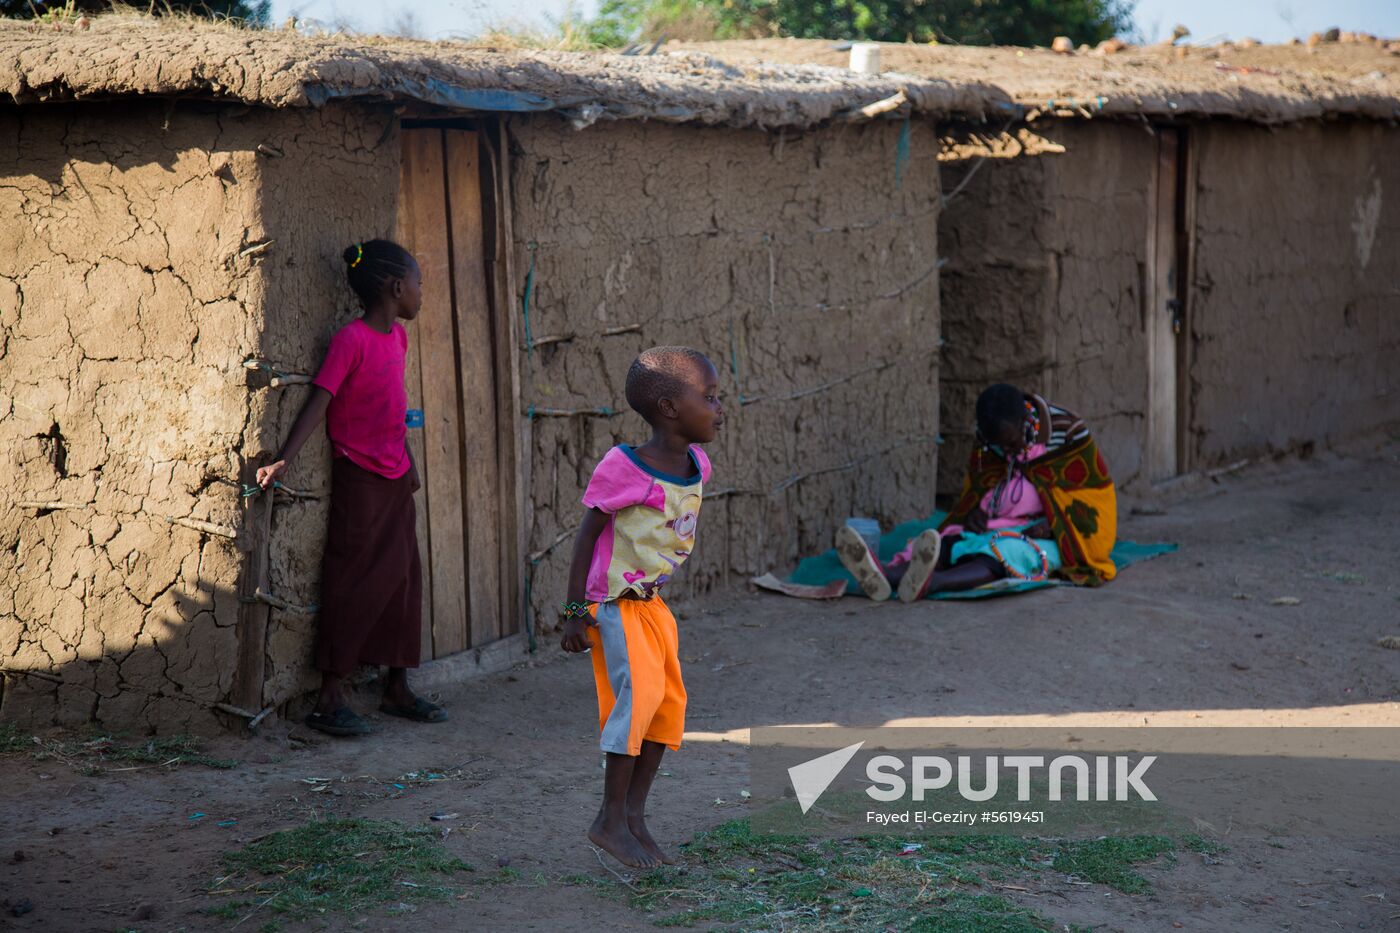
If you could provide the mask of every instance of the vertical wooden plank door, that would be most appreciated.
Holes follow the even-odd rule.
[[[1150,266],[1146,314],[1147,402],[1145,462],[1150,482],[1160,482],[1178,475],[1178,339],[1181,305],[1177,295],[1178,269],[1177,231],[1179,183],[1179,132],[1173,128],[1157,127],[1158,148],[1153,187],[1149,195],[1148,261]]]
[[[423,277],[423,307],[412,326],[408,377],[410,405],[425,412],[422,431],[410,430],[410,444],[424,484],[418,495],[420,548],[424,561],[424,658],[439,658],[489,643],[513,631],[503,608],[513,595],[502,591],[502,521],[514,511],[505,507],[498,435],[498,370],[494,336],[496,323],[486,285],[479,138],[474,131],[429,126],[404,128],[398,237],[419,261]]]
[[[1174,316],[1176,336],[1177,370],[1176,385],[1177,391],[1176,424],[1177,471],[1184,474],[1195,468],[1194,447],[1194,411],[1191,375],[1193,363],[1193,310],[1191,296],[1195,259],[1194,255],[1198,177],[1196,134],[1189,128],[1180,128],[1178,132],[1177,198],[1175,310]]]

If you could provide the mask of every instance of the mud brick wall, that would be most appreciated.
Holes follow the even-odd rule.
[[[281,443],[308,389],[270,389],[268,373],[249,373],[242,361],[260,357],[283,372],[314,372],[335,329],[356,312],[345,285],[340,250],[355,239],[392,233],[398,180],[397,120],[387,108],[331,107],[321,111],[127,103],[0,111],[0,210],[19,221],[0,229],[0,360],[4,368],[0,442],[11,454],[14,493],[0,513],[0,664],[6,670],[0,717],[32,725],[93,722],[127,730],[215,729],[212,704],[229,700],[238,657],[239,588],[251,520],[238,489]],[[274,594],[301,605],[316,603],[326,502],[279,500],[271,529],[270,580]],[[307,681],[313,616],[273,610],[267,637],[267,696],[283,698]],[[319,431],[297,462],[291,485],[313,491],[327,487],[329,452]],[[169,523],[171,517],[206,522],[238,535],[234,538]],[[76,505],[52,510],[17,505],[25,502]]]
[[[527,448],[527,551],[539,556],[532,583],[533,610],[547,629],[564,594],[570,546],[567,532],[581,520],[579,500],[593,466],[616,442],[642,443],[650,432],[623,400],[625,370],[640,349],[659,344],[687,344],[705,351],[721,371],[728,423],[709,451],[716,468],[695,553],[671,593],[679,597],[772,569],[787,571],[801,555],[828,548],[837,525],[852,513],[893,521],[931,510],[937,461],[938,392],[937,141],[928,126],[911,126],[908,161],[898,171],[900,123],[781,134],[617,123],[578,131],[557,118],[535,117],[511,121],[514,260],[518,279],[530,278],[529,327],[533,339],[563,337],[519,358],[524,408],[567,410],[605,406],[618,415],[530,418]]]
[[[1145,337],[1142,324],[1142,287],[1147,245],[1148,196],[1155,151],[1155,139],[1138,125],[1103,123],[1055,123],[1036,132],[1067,151],[1010,159],[988,158],[960,194],[946,205],[940,220],[941,249],[949,261],[942,272],[943,329],[942,421],[945,440],[940,465],[939,492],[957,493],[973,441],[975,400],[983,386],[1007,381],[1074,410],[1088,419],[1118,485],[1131,487],[1140,477],[1146,404]],[[944,163],[943,187],[951,192],[978,162],[970,160]]]
[[[126,729],[191,727],[212,721],[207,706],[224,698],[232,678],[240,558],[234,540],[169,523],[167,517],[189,518],[232,528],[239,524],[238,453],[251,419],[240,356],[256,343],[261,284],[253,260],[238,254],[259,235],[256,141],[244,126],[206,108],[123,103],[0,110],[0,424],[0,445],[8,459],[8,494],[0,504],[0,665],[5,671],[0,717],[32,725],[96,721]],[[19,506],[23,500],[73,505],[53,510]]]
[[[1197,129],[1198,178],[1195,262],[1190,299],[1194,358],[1191,375],[1195,461],[1204,466],[1356,436],[1400,421],[1400,299],[1395,288],[1400,274],[1400,130],[1376,123],[1328,123],[1272,129],[1214,122]]]
[[[1023,159],[987,159],[969,180],[968,173],[980,163],[975,159],[944,164],[942,186],[950,193],[967,179],[965,187],[945,205],[939,221],[939,249],[947,261],[940,274],[940,301],[943,341],[940,392],[940,426],[944,442],[940,451],[937,490],[942,494],[958,493],[975,437],[975,398],[990,382],[1011,382],[1030,392],[1044,389],[1046,306],[1052,294],[1053,257],[1040,239],[1043,233],[1041,194],[1053,155]]]

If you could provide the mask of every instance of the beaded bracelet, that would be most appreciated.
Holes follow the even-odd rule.
[[[1020,580],[1039,581],[1048,579],[1050,570],[1048,556],[1044,550],[1025,534],[1008,530],[1002,530],[995,533],[989,541],[989,547],[995,557],[1003,566],[1011,577]],[[1041,562],[1041,569],[1039,574],[1026,575],[1021,573],[1009,564],[994,542],[1000,538],[1012,538],[1022,540],[1031,546],[1037,553]]]
[[[590,617],[589,608],[589,604],[585,602],[565,602],[560,608],[561,617],[565,619],[571,619],[576,618],[585,619]]]

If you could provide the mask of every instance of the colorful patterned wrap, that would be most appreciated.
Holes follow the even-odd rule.
[[[1091,435],[1077,424],[1072,439],[1025,464],[1025,470],[1041,500],[1063,562],[1056,575],[1078,585],[1096,586],[1113,579],[1117,570],[1110,555],[1116,539],[1117,517],[1116,491],[1107,466]],[[1006,475],[1006,461],[980,446],[973,451],[960,496],[939,528],[964,524],[969,513]],[[1040,405],[1046,404],[1041,399],[1031,396]]]

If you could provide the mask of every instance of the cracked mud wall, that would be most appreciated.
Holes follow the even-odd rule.
[[[969,180],[968,173],[979,164],[976,158],[943,166],[943,189],[950,193],[967,179],[967,184],[945,205],[939,221],[940,253],[948,260],[940,274],[940,302],[943,342],[940,387],[940,425],[942,437],[937,487],[940,494],[958,494],[975,437],[975,401],[982,388],[993,382],[1011,382],[1030,392],[1044,389],[1046,306],[1053,288],[1054,258],[1040,240],[1046,208],[1041,199],[1053,155],[1027,158],[987,159]]]
[[[825,129],[799,135],[623,123],[577,131],[558,118],[536,117],[511,121],[515,277],[531,279],[529,321],[532,339],[569,338],[539,346],[519,359],[524,407],[561,410],[607,407],[616,415],[537,416],[527,422],[527,552],[541,555],[532,580],[533,610],[547,629],[564,592],[572,530],[581,519],[580,497],[594,464],[616,442],[641,443],[650,433],[622,398],[626,369],[639,350],[657,344],[687,344],[705,351],[720,370],[728,424],[709,449],[716,473],[703,509],[698,547],[672,594],[681,596],[773,569],[786,572],[800,556],[829,548],[835,528],[850,514],[866,514],[891,522],[931,510],[937,461],[938,392],[937,141],[928,125],[911,125],[909,156],[896,186],[900,123]]]
[[[239,358],[256,340],[255,317],[261,286],[250,261],[237,255],[256,233],[257,165],[246,131],[208,108],[123,103],[0,110],[0,354],[0,446],[8,452],[11,493],[0,507],[0,666],[6,670],[0,716],[30,725],[95,722],[125,729],[196,727],[210,722],[209,705],[225,698],[232,676],[240,556],[232,540],[167,522],[177,516],[233,528],[239,523],[238,452],[250,416]],[[18,505],[25,501],[74,506],[52,510]]]
[[[12,457],[16,491],[0,515],[0,665],[7,671],[0,717],[33,725],[91,722],[126,730],[215,728],[211,704],[230,701],[239,654],[239,595],[255,501],[241,501],[238,487],[280,446],[308,390],[304,385],[272,390],[266,373],[248,373],[242,361],[261,357],[283,372],[315,372],[334,331],[357,313],[339,254],[351,241],[392,233],[398,181],[397,120],[387,107],[331,107],[317,112],[125,102],[108,106],[33,108],[0,112],[0,197],[6,214],[23,220],[0,233],[1,439]],[[327,502],[277,499],[268,567],[272,592],[296,605],[316,604]],[[284,698],[309,683],[313,616],[273,609],[267,631],[266,696]],[[319,430],[298,459],[288,485],[314,492],[328,487],[329,450]],[[236,540],[169,523],[169,517],[188,517],[239,533]],[[16,507],[16,501],[79,505],[55,510]]]
[[[1190,298],[1194,356],[1191,378],[1196,463],[1205,466],[1355,437],[1400,421],[1400,304],[1395,287],[1400,275],[1400,130],[1383,124],[1329,123],[1274,129],[1214,122],[1196,130],[1199,162],[1195,262]]]
[[[941,252],[949,259],[942,273],[943,366],[942,395],[943,446],[939,478],[939,493],[958,492],[973,441],[976,395],[988,384],[1005,381],[1039,393],[1087,418],[1118,485],[1131,487],[1140,477],[1147,389],[1142,308],[1143,269],[1146,259],[1150,184],[1156,148],[1154,137],[1135,124],[1063,122],[1036,129],[1046,139],[1065,147],[1065,153],[987,159],[962,192],[946,205],[940,223]],[[951,192],[978,162],[971,159],[945,163],[943,186]]]

